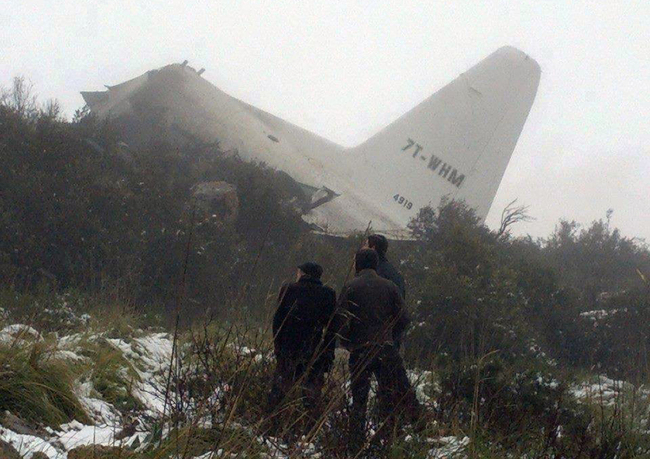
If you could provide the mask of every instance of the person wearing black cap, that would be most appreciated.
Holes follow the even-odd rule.
[[[378,275],[395,283],[397,286],[403,299],[406,299],[406,292],[404,279],[402,275],[393,265],[388,259],[386,255],[388,248],[388,241],[385,236],[378,234],[371,234],[367,240],[366,247],[373,249],[376,251],[379,257],[379,262],[376,270]]]
[[[274,347],[277,364],[269,397],[269,412],[275,411],[292,387],[300,386],[305,407],[313,421],[317,419],[318,404],[324,382],[324,374],[330,370],[334,357],[336,338],[332,324],[336,305],[336,295],[333,289],[323,285],[320,279],[323,271],[321,266],[311,261],[298,266],[296,282],[283,285],[280,291],[277,309],[273,319],[273,329]]]
[[[359,251],[355,258],[356,278],[346,284],[342,291],[335,320],[341,343],[350,353],[349,364],[351,379],[352,405],[350,412],[351,447],[356,450],[363,446],[365,435],[366,412],[371,376],[375,376],[377,380],[377,394],[383,424],[377,435],[384,438],[391,432],[397,418],[405,413],[416,429],[421,429],[425,421],[424,414],[409,380],[396,343],[401,337],[409,322],[402,297],[397,286],[392,282],[380,277],[376,271],[379,261],[379,257],[375,250],[366,248]]]

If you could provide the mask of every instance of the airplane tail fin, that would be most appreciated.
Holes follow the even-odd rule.
[[[387,214],[405,226],[424,205],[437,206],[443,196],[464,200],[475,209],[481,220],[485,219],[530,110],[536,94],[540,78],[540,66],[531,58],[513,47],[505,47],[498,50],[369,139],[348,152],[352,177],[360,189],[367,190],[366,198]]]

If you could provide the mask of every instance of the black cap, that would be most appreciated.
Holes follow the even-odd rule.
[[[298,266],[301,271],[307,275],[317,279],[321,279],[320,278],[323,272],[323,268],[318,264],[314,262],[306,262]]]

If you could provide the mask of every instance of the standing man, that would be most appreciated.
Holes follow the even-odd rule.
[[[323,285],[320,279],[323,271],[322,267],[311,261],[298,266],[296,282],[283,285],[280,291],[277,309],[273,319],[273,327],[274,347],[277,364],[269,397],[269,413],[275,411],[291,389],[296,386],[301,386],[304,405],[313,421],[317,419],[318,404],[324,382],[324,374],[330,370],[333,361],[336,336],[331,325],[336,305],[336,295],[333,289]]]
[[[341,295],[336,320],[342,345],[350,351],[349,365],[351,377],[352,405],[350,417],[351,446],[357,450],[363,446],[365,439],[366,410],[371,376],[375,375],[378,385],[378,394],[382,425],[377,433],[384,437],[390,434],[395,424],[396,417],[403,413],[407,414],[412,423],[419,425],[422,418],[422,409],[411,386],[395,341],[399,339],[409,323],[400,291],[395,284],[379,276],[376,271],[379,263],[379,256],[375,250],[366,248],[359,251],[355,258],[355,266],[357,277],[345,286]]]
[[[404,279],[400,272],[393,266],[387,258],[386,255],[388,248],[388,241],[385,236],[377,234],[373,234],[368,237],[366,245],[367,247],[375,250],[379,257],[379,263],[377,267],[377,274],[382,277],[391,281],[397,285],[403,300],[405,298],[405,284]]]

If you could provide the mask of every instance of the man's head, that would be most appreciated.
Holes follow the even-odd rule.
[[[388,249],[388,241],[385,236],[377,234],[371,234],[367,240],[367,244],[368,248],[374,249],[376,251],[380,258],[384,258]]]
[[[360,250],[355,257],[355,269],[357,273],[365,269],[369,269],[376,270],[378,265],[379,259],[377,252],[374,249],[366,248]]]
[[[321,279],[320,278],[323,272],[323,268],[318,264],[314,262],[305,262],[297,267],[298,269],[298,279],[304,275],[317,279]]]

